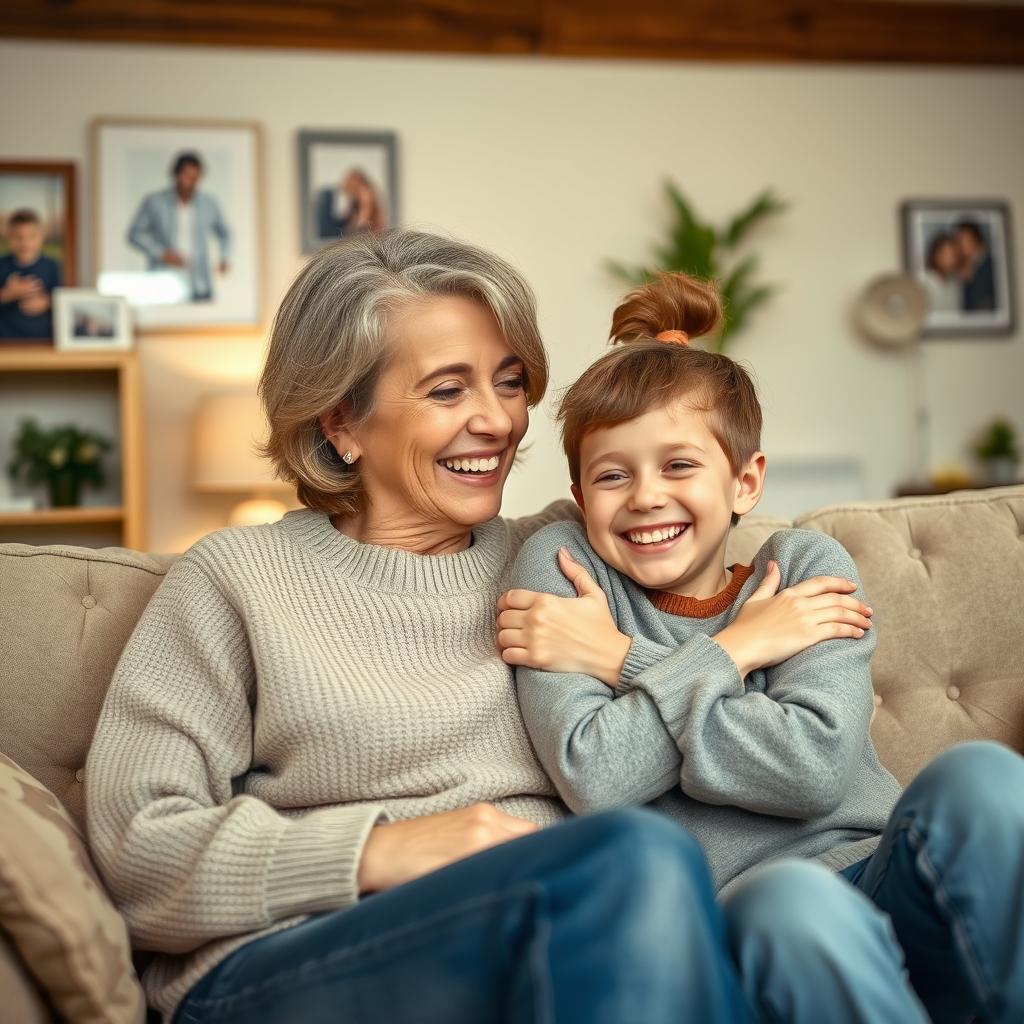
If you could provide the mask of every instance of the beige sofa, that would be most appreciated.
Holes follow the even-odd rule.
[[[1024,485],[936,497],[830,507],[788,521],[752,518],[737,527],[731,539],[730,557],[745,562],[772,530],[789,525],[825,532],[840,540],[855,559],[874,609],[879,641],[873,667],[877,710],[871,730],[883,760],[904,785],[934,754],[959,741],[987,737],[1024,749]],[[142,554],[128,550],[6,544],[0,548],[0,751],[50,790],[79,825],[83,821],[82,769],[101,702],[122,646],[175,556]],[[24,923],[0,917],[0,1021],[48,1019],[34,975],[42,974],[33,949],[34,934]],[[99,1010],[81,1020],[130,1020],[139,1012],[121,985],[121,1009],[106,1016]],[[11,823],[0,819],[0,867],[10,855]],[[10,899],[0,892],[0,915],[10,913]],[[58,1005],[66,1006],[66,992],[57,994]],[[0,799],[0,817],[11,812]],[[46,984],[52,995],[52,968]]]

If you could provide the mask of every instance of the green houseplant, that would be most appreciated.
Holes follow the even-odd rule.
[[[27,484],[46,483],[50,502],[53,507],[78,506],[82,485],[86,483],[101,486],[105,480],[100,456],[112,447],[111,441],[94,432],[67,425],[43,428],[31,417],[21,420],[18,433],[14,440],[14,455],[7,465],[8,475],[13,482],[22,477]]]
[[[775,286],[755,283],[753,279],[759,258],[751,252],[734,263],[735,255],[756,225],[787,208],[787,204],[767,188],[721,229],[700,219],[675,183],[666,180],[665,190],[671,204],[673,217],[663,242],[653,248],[656,265],[629,267],[617,260],[606,260],[606,268],[618,277],[634,285],[646,283],[665,271],[683,272],[694,276],[718,281],[725,314],[724,323],[712,342],[716,351],[724,352],[730,338],[741,330],[751,312],[765,301],[777,290]]]
[[[993,420],[984,430],[973,447],[974,453],[984,466],[987,482],[991,484],[1006,484],[1015,482],[1020,453],[1016,441],[1016,433],[1013,424],[1006,418],[1000,417]]]

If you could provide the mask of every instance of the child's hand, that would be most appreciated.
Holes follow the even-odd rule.
[[[771,561],[764,580],[746,601],[734,621],[714,637],[715,641],[732,657],[743,677],[755,669],[776,665],[824,639],[862,637],[869,627],[873,610],[851,595],[857,586],[846,578],[821,576],[810,578],[778,592],[781,578],[777,563]]]
[[[563,546],[558,555],[559,567],[576,589],[578,598],[566,598],[525,590],[510,590],[498,599],[497,637],[503,660],[510,665],[523,665],[542,670],[584,673],[614,687],[618,682],[631,640],[619,632],[609,610],[606,596],[580,564],[575,562]]]
[[[46,312],[50,307],[50,296],[44,292],[33,294],[30,295],[19,302],[19,309],[24,315],[31,316],[40,315]]]
[[[18,301],[42,291],[42,284],[39,278],[33,275],[24,275],[12,273],[7,278],[2,289],[0,289],[0,301],[5,303]]]

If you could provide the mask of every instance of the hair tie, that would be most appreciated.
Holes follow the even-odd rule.
[[[655,340],[664,343],[684,345],[689,345],[689,336],[686,331],[678,330],[666,330],[660,332],[655,336]]]

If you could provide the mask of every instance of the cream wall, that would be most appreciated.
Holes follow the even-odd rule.
[[[910,471],[910,381],[904,363],[866,348],[848,324],[851,301],[868,277],[899,265],[898,201],[907,196],[997,196],[1024,212],[1024,71],[886,69],[350,55],[130,46],[0,42],[0,78],[6,98],[0,158],[72,158],[80,164],[83,244],[91,240],[89,123],[96,115],[249,118],[264,125],[265,261],[270,313],[299,265],[296,134],[299,127],[393,129],[400,135],[403,220],[407,224],[462,235],[502,253],[521,268],[536,289],[556,386],[565,384],[600,351],[620,287],[601,270],[602,256],[641,260],[660,229],[662,178],[674,176],[704,214],[723,219],[767,184],[793,201],[791,210],[758,236],[765,279],[785,286],[731,350],[754,369],[764,400],[768,457],[847,457],[864,465],[863,495],[882,498]],[[223,522],[225,502],[192,494],[186,481],[189,419],[200,392],[258,373],[263,334],[140,338],[146,384],[150,548],[176,550]],[[1010,341],[932,341],[924,356],[932,417],[930,443],[934,459],[962,458],[967,438],[995,413],[1009,414],[1024,429],[1024,350],[1019,331]],[[546,410],[534,417],[532,454],[510,483],[504,510],[522,514],[565,492],[563,468]],[[92,272],[90,245],[82,244],[83,282]],[[1024,292],[1016,248],[1017,289]]]

